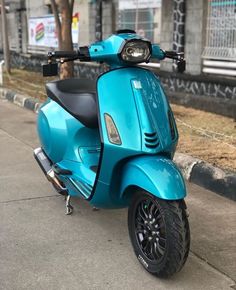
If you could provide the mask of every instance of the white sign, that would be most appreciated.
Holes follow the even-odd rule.
[[[29,45],[38,46],[54,47],[58,47],[58,41],[56,31],[56,27],[54,19],[54,16],[49,15],[51,16],[39,17],[29,18],[28,28],[29,34]]]
[[[39,17],[35,17],[29,18],[28,27],[29,41],[29,45],[36,46],[44,46],[48,47],[57,48],[58,46],[58,41],[56,27],[54,17],[53,15],[47,15],[49,16]],[[78,44],[79,26],[79,20],[78,13],[73,16],[72,23],[72,36],[73,42],[74,44]]]
[[[161,0],[119,0],[119,10],[136,9],[154,8],[158,8],[161,7]]]

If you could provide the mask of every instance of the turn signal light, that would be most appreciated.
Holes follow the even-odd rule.
[[[105,119],[105,121],[108,137],[110,142],[117,145],[121,145],[121,140],[118,131],[114,122],[111,116],[110,115],[105,113],[104,115]]]

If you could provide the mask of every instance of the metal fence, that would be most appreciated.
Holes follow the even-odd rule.
[[[206,33],[206,43],[205,48],[203,52],[203,58],[218,60],[236,61],[236,0],[208,0],[208,11]]]

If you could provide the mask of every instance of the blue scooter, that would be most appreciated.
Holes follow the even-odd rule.
[[[178,140],[178,134],[172,111],[157,76],[150,71],[136,65],[153,59],[162,60],[167,57],[177,60],[179,69],[184,70],[184,61],[183,56],[174,52],[167,52],[130,30],[120,30],[107,39],[79,49],[75,52],[54,51],[48,53],[48,63],[42,67],[44,76],[52,76],[58,74],[58,63],[75,60],[105,62],[110,66],[110,70],[100,75],[96,81],[85,79],[70,79],[53,81],[46,84],[48,99],[40,108],[38,116],[38,131],[41,147],[34,150],[34,156],[48,179],[59,193],[66,197],[66,214],[71,214],[73,209],[70,203],[70,197],[79,197],[86,200],[94,207],[111,209],[128,207],[128,225],[131,242],[137,258],[147,271],[160,277],[168,277],[180,270],[186,261],[189,252],[190,234],[185,202],[186,190],[182,175],[172,160]]]

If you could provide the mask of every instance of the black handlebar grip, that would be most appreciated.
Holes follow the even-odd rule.
[[[174,59],[177,60],[182,60],[184,57],[184,53],[178,53],[174,51],[165,51],[164,54],[165,52],[165,57],[168,58]]]
[[[76,51],[52,51],[48,52],[48,57],[51,58],[74,58],[78,56],[78,52]]]

